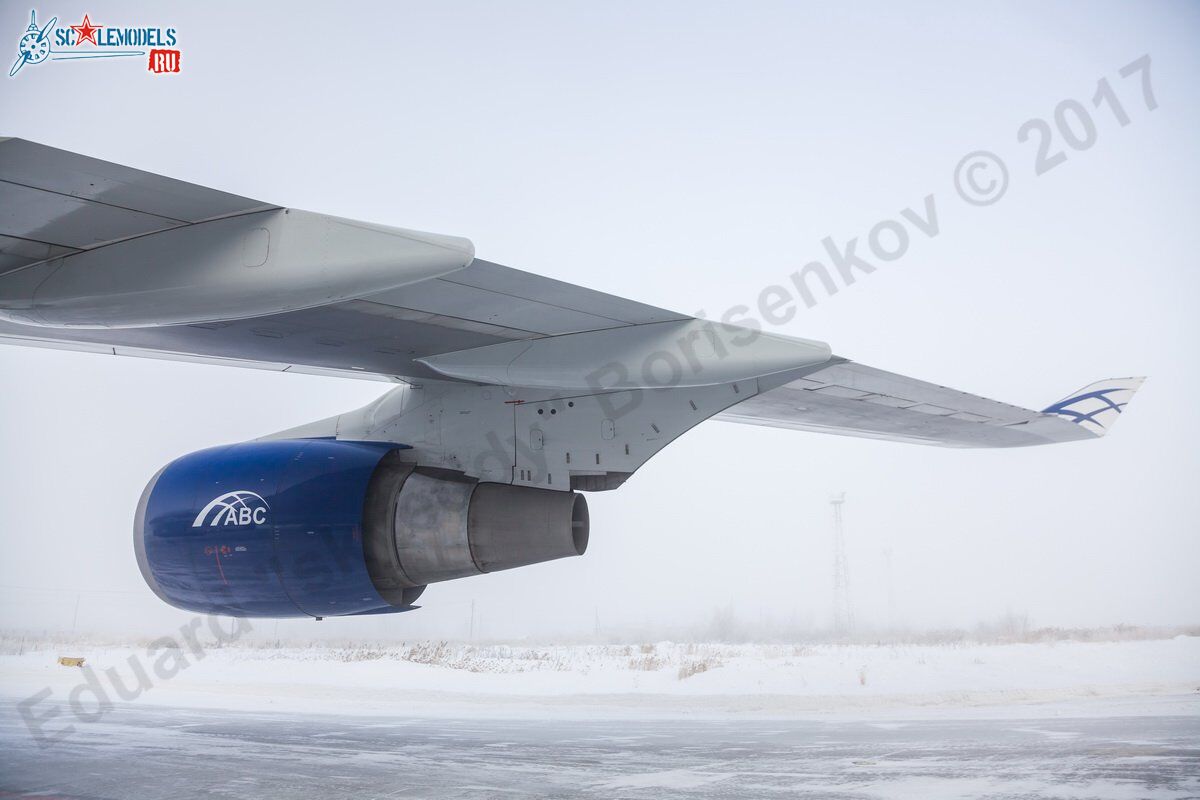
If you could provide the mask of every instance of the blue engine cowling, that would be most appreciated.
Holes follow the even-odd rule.
[[[133,534],[138,563],[147,584],[165,602],[187,610],[236,616],[272,617],[357,615],[408,611],[427,584],[584,554],[588,541],[589,519],[585,497],[574,492],[479,482],[458,472],[420,467],[405,458],[403,445],[311,439],[250,442],[201,451],[174,460],[150,480],[138,505]]]
[[[378,483],[381,462],[394,459],[398,445],[315,439],[251,442],[214,448],[183,456],[163,468],[148,484],[138,505],[134,534],[137,559],[145,580],[163,601],[186,610],[235,616],[280,617],[374,614],[409,610],[424,586],[407,586],[383,596],[373,580],[364,551],[364,520],[372,514],[370,499],[373,477]]]

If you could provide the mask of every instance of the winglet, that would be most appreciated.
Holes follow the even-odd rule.
[[[1103,380],[1084,387],[1062,400],[1042,410],[1042,413],[1059,415],[1081,426],[1097,436],[1103,436],[1113,425],[1145,378],[1141,377],[1128,377]]]

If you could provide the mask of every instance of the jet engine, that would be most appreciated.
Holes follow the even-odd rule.
[[[249,442],[192,453],[169,463],[150,480],[137,507],[133,539],[139,567],[148,585],[164,602],[191,611],[250,617],[336,616],[410,611],[426,584],[584,554],[588,543],[589,523],[586,499],[579,493],[478,482],[455,472],[414,468],[397,444],[309,439]]]

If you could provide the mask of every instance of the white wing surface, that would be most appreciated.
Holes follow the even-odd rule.
[[[477,259],[467,239],[346,220],[277,206],[17,139],[0,139],[0,342],[390,380],[435,379],[555,392],[562,396],[653,390],[677,392],[678,407],[700,413],[686,393],[720,386],[747,398],[716,415],[719,420],[956,447],[1008,447],[1095,438],[1104,434],[1121,413],[1142,379],[1113,379],[1086,387],[1040,413],[835,358],[826,344],[720,325]]]
[[[1140,378],[1112,379],[1092,384],[1040,412],[996,401],[856,363],[842,360],[757,395],[715,416],[720,420],[816,432],[952,447],[1014,447],[1098,438],[1106,433],[1144,379]]]

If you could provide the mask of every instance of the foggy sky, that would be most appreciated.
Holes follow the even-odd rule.
[[[176,26],[184,72],[158,77],[120,59],[36,64],[0,84],[4,133],[283,205],[473,239],[480,257],[683,312],[719,317],[814,260],[830,261],[823,239],[864,242],[873,226],[935,198],[937,236],[912,230],[906,254],[838,291],[771,330],[831,342],[834,352],[874,366],[1037,409],[1101,378],[1146,374],[1150,379],[1105,440],[1005,451],[957,451],[708,422],[672,444],[616,492],[589,494],[593,533],[586,557],[429,587],[416,614],[322,622],[325,635],[463,636],[473,600],[482,630],[504,636],[591,631],[593,627],[702,625],[721,606],[743,619],[828,626],[832,607],[831,494],[844,491],[853,603],[862,624],[966,625],[1013,610],[1044,626],[1200,621],[1198,333],[1200,10],[1194,3],[839,5],[357,3],[304,12],[297,4],[103,4],[38,8],[72,25],[87,11],[97,24]],[[138,493],[157,468],[185,452],[268,433],[361,406],[388,389],[384,384],[0,345],[0,627],[70,627],[79,600],[77,627],[155,632],[184,620],[143,586],[129,533]],[[1054,138],[1066,161],[1036,177],[1037,140],[1018,142],[1017,129],[1074,97],[1096,122],[1095,144],[1079,151]],[[953,190],[954,165],[977,149],[1001,156],[1011,175],[1006,196],[986,208],[964,203]],[[1149,52],[1157,110],[1146,109],[1139,77],[1121,78],[1118,69]],[[0,41],[15,44],[29,19],[26,6],[4,5]],[[1090,100],[1106,77],[1131,121],[1125,126]],[[884,562],[892,550],[894,602],[889,609]],[[282,630],[310,632],[314,622],[287,622]]]

